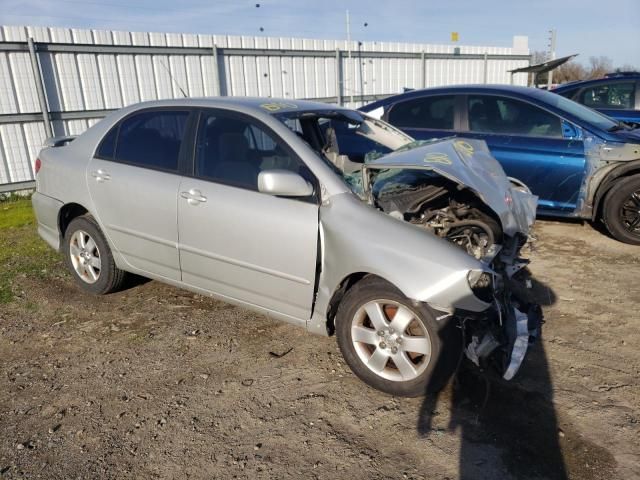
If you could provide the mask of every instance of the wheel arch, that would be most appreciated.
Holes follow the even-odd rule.
[[[329,301],[326,313],[326,328],[329,335],[333,335],[335,331],[335,319],[340,302],[347,292],[364,279],[374,277],[383,281],[393,288],[398,289],[398,287],[384,278],[372,273],[359,271],[361,272],[354,272],[346,276],[342,279],[334,290]]]
[[[627,162],[611,170],[600,183],[597,189],[594,197],[592,219],[594,221],[601,217],[604,200],[606,196],[616,184],[618,180],[640,174],[640,159]]]
[[[65,235],[67,229],[72,220],[80,216],[85,215],[89,213],[88,209],[82,205],[74,202],[70,202],[63,205],[60,209],[58,216],[58,228],[61,240]]]

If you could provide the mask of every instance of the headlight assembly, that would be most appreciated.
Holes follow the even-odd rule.
[[[467,276],[468,282],[471,289],[476,297],[485,302],[490,303],[493,301],[494,293],[493,274],[492,273],[480,270],[470,270]]]

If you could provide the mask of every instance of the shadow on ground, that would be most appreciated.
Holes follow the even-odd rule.
[[[459,457],[459,478],[464,480],[479,478],[541,478],[562,480],[568,477],[560,443],[562,433],[553,403],[553,388],[547,357],[541,341],[530,347],[525,363],[518,375],[533,381],[534,388],[525,388],[516,381],[508,383],[492,372],[482,372],[465,360],[461,364],[447,392],[450,399],[450,419],[447,426],[450,431],[460,431],[462,440]],[[418,434],[426,438],[433,433],[433,417],[437,411],[438,395],[428,395],[421,406],[417,426]],[[532,281],[532,292],[535,300],[543,306],[552,305],[557,300],[552,290],[538,281]]]

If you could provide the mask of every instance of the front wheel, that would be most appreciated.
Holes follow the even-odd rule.
[[[67,266],[81,288],[90,293],[99,295],[109,293],[118,290],[124,282],[125,272],[116,267],[112,254],[106,239],[93,218],[89,216],[80,216],[71,221],[65,233],[63,248],[63,252]]]
[[[604,201],[603,214],[603,218],[604,222],[612,236],[625,243],[640,245],[640,175],[635,175],[621,180],[612,187],[607,194]]]
[[[347,292],[340,305],[336,317],[336,333],[339,346],[345,361],[359,378],[372,387],[393,395],[413,397],[435,392],[443,388],[456,369],[462,352],[462,335],[453,316],[436,321],[436,314],[425,304],[414,304],[395,288],[383,280],[375,277],[368,277],[359,282]]]

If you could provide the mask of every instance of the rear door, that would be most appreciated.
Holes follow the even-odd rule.
[[[401,129],[417,140],[424,140],[447,137],[455,135],[460,126],[455,114],[458,100],[456,95],[434,95],[429,96],[413,98],[393,104],[385,114],[384,119],[393,125]]]
[[[466,99],[466,116],[463,120],[463,131],[461,135],[485,140],[493,155],[502,165],[507,175],[519,179],[529,186],[533,193],[539,196],[539,211],[549,210],[558,213],[568,213],[575,210],[580,189],[585,173],[585,161],[583,141],[575,132],[579,131],[556,115],[528,102],[513,98],[495,95],[468,95]]]
[[[183,282],[233,300],[254,305],[278,314],[285,319],[302,323],[310,318],[318,254],[318,203],[316,198],[288,198],[271,196],[257,191],[257,178],[260,171],[271,169],[285,169],[299,173],[311,180],[309,171],[293,151],[270,128],[251,117],[224,110],[202,111],[197,133],[192,177],[183,179],[179,189],[178,210],[179,244]]]
[[[179,255],[177,245],[177,198],[181,177],[179,173],[181,160],[186,154],[184,140],[190,114],[189,110],[153,109],[134,113],[121,121],[106,135],[87,168],[87,180],[96,215],[112,246],[118,250],[128,264],[136,269],[158,276],[176,280],[180,279]]]

